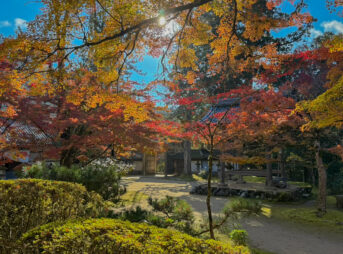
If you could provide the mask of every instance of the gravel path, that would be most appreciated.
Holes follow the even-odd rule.
[[[337,234],[330,234],[326,232],[315,231],[292,224],[261,216],[259,217],[250,217],[241,222],[243,228],[247,230],[252,246],[278,254],[343,254],[343,235]],[[127,186],[128,191],[138,191],[150,196],[161,198],[167,195],[178,197],[187,201],[193,208],[196,216],[206,216],[207,208],[206,210],[205,196],[195,195],[190,195],[189,192],[193,186],[199,184],[196,182],[189,182],[173,180],[168,180],[158,177],[126,177],[123,181]],[[220,212],[224,205],[228,202],[228,198],[212,197],[212,205],[214,214]]]

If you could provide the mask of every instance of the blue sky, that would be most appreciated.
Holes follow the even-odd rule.
[[[25,21],[30,21],[34,19],[36,15],[40,13],[40,9],[41,5],[38,0],[0,0],[1,5],[0,12],[0,33],[5,36],[14,35],[16,27],[25,27]],[[314,23],[314,28],[312,31],[312,38],[326,31],[330,31],[336,33],[343,33],[343,19],[335,14],[331,14],[326,7],[326,0],[306,0],[308,7],[306,11],[310,12],[312,16],[319,20]],[[141,70],[145,75],[134,74],[133,78],[137,81],[147,83],[155,79],[155,75],[159,69],[158,59],[147,56],[142,63],[137,64],[137,68]],[[290,4],[285,4],[282,8],[285,10],[291,10]]]

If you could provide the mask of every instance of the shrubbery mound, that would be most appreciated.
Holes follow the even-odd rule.
[[[83,220],[73,220],[69,221],[64,224],[57,223],[53,223],[42,226],[26,233],[22,238],[20,242],[23,250],[27,253],[34,253],[38,252],[42,253],[131,253],[173,253],[177,254],[182,253],[209,253],[217,254],[222,253],[239,254],[245,254],[250,253],[247,247],[239,246],[233,246],[228,243],[224,243],[212,240],[202,240],[174,230],[160,228],[142,223],[134,223],[113,219],[85,219]]]
[[[56,221],[64,220],[72,218],[87,217],[97,217],[101,215],[104,209],[106,209],[106,204],[99,194],[87,192],[83,185],[65,182],[30,179],[22,179],[20,180],[0,180],[0,245],[4,248],[11,248],[11,244],[25,232],[37,226]]]

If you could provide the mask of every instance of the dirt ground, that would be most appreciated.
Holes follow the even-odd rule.
[[[284,222],[263,216],[255,216],[244,219],[241,223],[242,227],[248,232],[250,242],[252,246],[272,253],[281,254],[339,254],[343,253],[343,235],[320,231],[302,227],[298,225]],[[205,196],[195,195],[190,195],[189,192],[192,187],[200,183],[194,182],[190,182],[175,180],[167,180],[162,177],[128,177],[122,180],[127,187],[128,192],[139,192],[141,195],[161,198],[167,195],[181,198],[189,203],[193,208],[196,216],[199,218],[206,215],[206,209]],[[226,203],[229,202],[229,198],[216,197],[212,197],[212,205],[214,213],[219,213]]]

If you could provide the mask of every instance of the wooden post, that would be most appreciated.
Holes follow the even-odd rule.
[[[184,144],[184,170],[183,174],[190,176],[192,175],[191,166],[191,142],[189,140],[185,140],[183,146]]]
[[[165,152],[165,159],[164,157],[165,161],[164,173],[164,177],[167,178],[168,164],[169,166],[168,161],[168,152]]]
[[[268,187],[272,186],[272,163],[268,161],[267,163],[266,166],[266,186],[270,186]],[[267,154],[269,155],[266,156],[267,160],[270,160],[271,159],[271,155]]]
[[[220,185],[223,186],[227,186],[227,184],[225,182],[225,162],[220,162],[220,175],[219,173],[220,177]]]
[[[157,169],[157,154],[155,154],[154,157],[154,175],[156,175]]]
[[[6,167],[2,166],[0,166],[0,180],[4,180],[6,177]]]
[[[142,165],[143,163],[142,167],[143,165],[143,176],[147,175],[146,174],[146,156],[144,152],[143,155],[143,160]]]
[[[281,149],[279,153],[279,161],[278,159],[279,165],[279,169],[281,173],[281,177],[285,179],[287,179],[287,176],[285,167],[284,152],[282,148]]]

